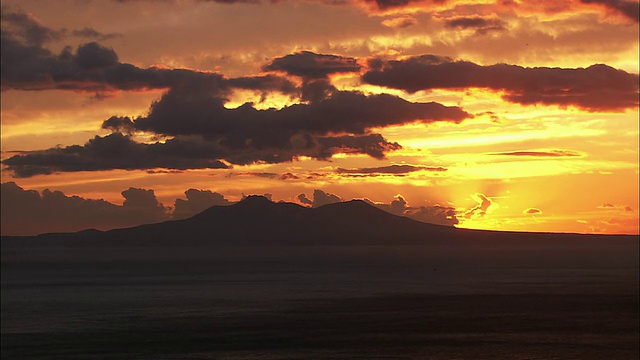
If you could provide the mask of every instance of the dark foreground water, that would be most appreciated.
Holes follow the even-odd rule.
[[[303,247],[191,249],[60,249],[2,250],[1,277],[1,351],[3,359],[334,359],[638,359],[639,351],[638,244],[631,246],[608,246],[573,249],[535,246],[506,247]]]

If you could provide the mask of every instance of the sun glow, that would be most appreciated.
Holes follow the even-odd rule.
[[[51,189],[86,198],[102,198],[121,205],[123,189],[153,189],[158,200],[169,207],[189,189],[212,190],[237,201],[245,194],[272,194],[274,200],[297,200],[301,192],[310,196],[316,188],[346,200],[352,197],[369,198],[389,204],[397,193],[415,205],[445,204],[455,209],[460,227],[509,230],[600,232],[638,232],[638,142],[637,74],[639,69],[637,18],[612,2],[442,1],[260,1],[196,2],[188,8],[166,0],[149,6],[137,2],[45,3],[31,0],[3,2],[3,38],[15,47],[3,47],[2,114],[2,183],[13,182],[27,191]],[[260,131],[238,111],[228,119],[207,119],[188,106],[190,96],[212,101],[201,109],[223,105],[227,110],[249,105],[255,110],[280,109],[303,103],[305,111],[274,111]],[[311,87],[328,83],[343,93],[324,86],[325,96],[357,92],[363,103],[349,103],[327,110],[338,102],[301,99]],[[111,117],[146,118],[122,143],[110,142],[109,131],[129,131],[122,128],[102,129],[103,122]],[[445,63],[466,62],[468,74],[444,71],[422,78],[424,54]],[[373,81],[371,74],[391,67],[391,59],[399,70],[393,81]],[[390,99],[379,94],[395,97],[381,120],[374,120],[369,107]],[[505,79],[491,72],[504,63],[515,75]],[[24,61],[5,62],[16,48]],[[207,165],[219,160],[226,169],[206,169]],[[527,77],[532,67],[542,67],[534,78]],[[436,112],[416,103],[435,103]],[[208,121],[228,121],[209,128]],[[580,71],[596,63],[595,72]],[[445,114],[468,114],[465,119]]]

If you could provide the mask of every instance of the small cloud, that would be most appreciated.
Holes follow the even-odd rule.
[[[103,41],[123,37],[123,35],[118,33],[109,33],[105,34],[98,31],[90,27],[86,27],[80,30],[76,30],[72,31],[72,35],[78,37],[98,40]]]
[[[274,59],[271,63],[263,67],[263,71],[274,71],[285,72],[291,75],[299,76],[303,78],[325,78],[334,73],[347,73],[360,71],[360,66],[355,58],[341,56],[328,54],[319,54],[308,51],[301,51]]]
[[[327,193],[321,190],[320,190],[315,189],[313,195],[313,207],[318,207],[323,205],[341,202],[343,200],[338,196],[333,194]]]
[[[514,151],[508,152],[494,153],[493,155],[517,156],[536,157],[582,157],[586,154],[577,151],[569,150],[529,150],[527,151]]]
[[[314,208],[329,204],[341,202],[344,201],[339,196],[322,191],[323,190],[316,189],[313,193],[313,200],[309,199],[305,194],[300,194],[297,198],[299,202],[305,205],[309,205]]]
[[[222,194],[208,190],[199,190],[191,188],[187,190],[185,193],[187,200],[180,199],[176,199],[174,206],[173,219],[182,219],[187,218],[199,213],[208,208],[215,205],[222,206],[232,204]]]
[[[635,211],[629,206],[618,205],[609,203],[605,203],[597,207],[598,209],[611,210],[615,210],[627,212],[631,212]]]
[[[486,18],[478,16],[463,16],[447,19],[445,22],[445,27],[452,29],[464,30],[469,29],[475,29],[477,35],[484,35],[493,31],[503,31],[507,30],[505,24],[502,20],[495,18]]]
[[[457,212],[454,207],[444,206],[438,204],[431,206],[420,206],[418,207],[410,206],[408,202],[401,194],[397,194],[389,204],[381,203],[374,203],[369,200],[364,200],[372,205],[377,207],[392,214],[407,217],[422,222],[449,226],[453,226],[459,223],[457,216]]]
[[[290,172],[286,172],[288,173],[281,174],[279,178],[279,180],[296,180],[300,179],[300,177],[295,175]]]
[[[406,28],[417,24],[419,22],[414,17],[407,15],[406,16],[396,17],[397,18],[386,19],[382,21],[382,25],[393,28]]]
[[[273,194],[269,193],[259,194],[253,194],[245,195],[243,192],[242,196],[242,200],[244,200],[248,198],[249,197],[263,197],[267,199],[268,200],[273,202]]]
[[[442,167],[435,167],[416,165],[391,165],[389,166],[376,167],[368,168],[354,168],[350,169],[338,168],[336,169],[336,173],[343,174],[404,174],[412,172],[421,171],[427,171],[442,172],[448,170]]]
[[[40,23],[34,16],[19,9],[8,6],[2,5],[1,19],[3,40],[3,51],[5,51],[5,34],[9,38],[11,37],[31,46],[35,45],[39,45],[63,39],[68,34],[66,29],[55,30],[47,27]]]
[[[536,208],[528,208],[523,211],[523,214],[528,215],[535,215],[542,214],[542,212],[540,209]]]
[[[149,174],[181,174],[185,172],[186,171],[178,170],[147,170],[146,173]]]
[[[308,198],[305,194],[299,194],[297,198],[299,202],[305,205],[313,206],[313,201]]]
[[[472,208],[466,211],[463,215],[467,218],[471,218],[484,217],[488,213],[490,209],[497,207],[497,204],[490,199],[481,193],[471,194],[472,199],[473,199],[479,203]]]
[[[612,204],[608,203],[605,203],[600,206],[598,206],[598,208],[605,209],[612,209],[616,207]]]
[[[227,175],[227,177],[252,177],[271,178],[277,178],[279,174],[267,172],[232,172]]]

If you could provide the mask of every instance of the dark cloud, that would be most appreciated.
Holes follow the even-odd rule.
[[[211,2],[223,4],[234,4],[238,3],[257,4],[266,1],[264,0],[199,0],[197,1],[204,2]],[[278,1],[279,0],[265,0],[272,3],[274,3]]]
[[[408,217],[421,222],[443,225],[449,226],[453,226],[459,223],[459,222],[456,216],[457,212],[455,208],[438,205],[432,206],[421,206],[417,208],[410,208],[406,210],[404,216]]]
[[[294,84],[288,80],[282,77],[271,75],[263,75],[261,76],[231,78],[226,80],[226,84],[232,88],[252,90],[260,91],[264,93],[275,91],[278,91],[284,94],[295,94],[299,91]]]
[[[72,30],[64,29],[55,30],[45,26],[31,15],[19,9],[3,5],[1,15],[2,27],[2,31],[6,36],[10,36],[25,44],[39,46],[54,41],[59,41],[69,36],[73,36],[81,38],[102,41],[118,38],[124,35],[116,33],[103,33],[93,28],[89,27]]]
[[[334,203],[341,202],[342,200],[339,196],[332,194],[319,190],[315,189],[313,195],[313,207],[319,207],[325,205]]]
[[[317,103],[292,105],[278,110],[274,109],[260,110],[247,103],[235,109],[228,109],[224,107],[221,99],[205,93],[183,92],[171,90],[158,101],[154,103],[148,115],[135,120],[134,125],[139,130],[169,135],[199,134],[219,137],[222,142],[229,146],[267,147],[271,145],[281,148],[284,143],[290,143],[293,135],[323,135],[331,133],[365,134],[369,128],[403,124],[413,122],[431,123],[437,121],[448,121],[459,122],[472,116],[457,107],[447,107],[437,103],[412,103],[395,96],[384,94],[367,96],[359,92],[339,91],[329,98]],[[299,140],[297,145],[303,147],[311,147],[308,138]]]
[[[1,35],[2,89],[37,90],[57,89],[92,92],[105,92],[117,90],[173,89],[194,92],[199,91],[214,95],[222,99],[228,97],[234,88],[254,90],[263,92],[276,91],[291,95],[297,95],[299,91],[291,81],[272,75],[251,77],[227,78],[218,73],[202,72],[184,69],[167,69],[154,67],[143,69],[130,64],[119,62],[117,54],[114,50],[93,42],[80,45],[74,54],[69,46],[57,56],[37,43],[26,43],[13,33],[3,31]]]
[[[271,63],[263,67],[263,71],[278,71],[285,72],[291,75],[299,76],[305,78],[325,78],[331,74],[336,73],[342,73],[359,72],[360,66],[355,58],[334,55],[318,54],[307,51],[302,51],[274,59]]]
[[[154,208],[158,206],[158,202],[156,198],[153,190],[148,190],[137,188],[130,188],[121,192],[122,195],[125,199],[123,206],[129,208]]]
[[[505,23],[499,19],[491,18],[486,18],[478,16],[466,16],[464,17],[458,17],[447,19],[445,22],[445,27],[453,29],[475,29],[477,34],[483,35],[489,32],[494,31],[506,31]]]
[[[273,194],[269,193],[261,194],[251,194],[247,195],[243,193],[242,195],[242,199],[240,200],[244,200],[250,197],[255,198],[263,197],[272,202],[273,202]]]
[[[176,199],[174,206],[174,211],[172,217],[175,219],[182,219],[190,217],[199,213],[212,206],[224,206],[233,204],[226,199],[222,194],[208,190],[189,189],[185,193],[187,200],[180,199]]]
[[[214,3],[227,5],[236,4],[255,4],[270,3],[272,4],[280,2],[282,0],[196,0],[197,2],[206,3]],[[176,2],[176,0],[112,0],[112,1],[123,4],[127,3],[140,2]]]
[[[433,171],[440,172],[448,170],[442,167],[435,167],[415,165],[391,165],[387,166],[368,168],[361,168],[349,169],[337,168],[336,173],[357,174],[404,174],[419,171]]]
[[[235,164],[247,164],[257,162],[277,163],[291,161],[300,156],[308,156],[320,159],[326,159],[337,153],[360,153],[380,158],[384,156],[384,152],[399,149],[398,143],[388,143],[380,134],[318,138],[314,149],[293,149],[267,148],[257,149],[249,147],[243,150],[242,146],[235,149],[221,146],[218,142],[205,139],[198,136],[178,136],[163,143],[159,142],[151,144],[137,143],[127,136],[117,132],[104,137],[97,136],[82,146],[77,145],[30,152],[5,159],[2,163],[19,178],[63,172],[108,170],[117,169],[134,170],[138,169],[143,170],[159,168],[184,170],[189,169],[220,169],[229,167],[222,160]],[[274,178],[278,177],[276,173],[260,174]]]
[[[366,5],[374,12],[384,12],[414,6],[419,4],[420,6],[444,4],[448,0],[351,0],[320,0],[323,4],[330,5],[348,5],[354,2]],[[639,17],[639,8],[637,0],[579,0],[585,4],[597,4],[618,12],[632,20],[638,23]],[[202,2],[222,4],[259,4],[278,3],[283,0],[196,0]],[[567,3],[556,4],[550,1],[549,4],[541,3],[540,6],[549,5],[543,8],[547,11],[555,10],[553,11],[571,11],[571,2]],[[141,2],[143,1],[152,2],[156,1],[161,2],[171,2],[176,0],[111,0],[118,3]],[[514,6],[516,2],[509,0],[501,0],[497,3]]]
[[[374,5],[380,10],[386,10],[403,7],[407,6],[411,3],[421,1],[419,0],[364,0],[365,3]]]
[[[116,90],[129,90],[170,87],[177,73],[169,70],[151,68],[146,70],[138,68],[132,65],[119,63],[115,52],[94,42],[81,45],[77,50],[76,55],[72,53],[70,48],[66,48],[58,55],[54,55],[48,50],[39,46],[26,45],[3,33],[1,35],[2,89],[36,90],[61,89],[90,92]],[[220,81],[222,76],[217,75]]]
[[[174,2],[177,0],[111,0],[114,2],[123,4],[127,3],[142,2]],[[214,1],[216,0],[212,0],[210,1]],[[239,0],[237,1],[241,1],[243,0]],[[202,0],[205,1],[207,0]]]
[[[330,82],[328,79],[304,79],[301,88],[301,100],[304,101],[315,102],[319,102],[328,98],[332,96],[337,90]]]
[[[376,203],[366,198],[364,201],[383,210],[392,214],[400,216],[404,216],[404,214],[408,207],[408,203],[401,194],[397,194],[394,198],[389,204],[381,203]]]
[[[282,72],[302,78],[301,97],[303,101],[317,102],[326,99],[338,90],[328,81],[329,75],[336,73],[342,73],[359,72],[361,67],[355,58],[334,55],[318,54],[307,51],[302,51],[274,59],[270,64],[263,66],[263,71],[273,71]]]
[[[551,150],[549,151],[516,151],[508,152],[494,153],[494,155],[516,156],[537,157],[581,157],[585,155],[583,153],[571,150]]]
[[[159,169],[161,170],[147,170],[146,173],[149,174],[181,174],[185,172],[182,170],[165,170]]]
[[[364,201],[385,211],[395,215],[408,217],[418,221],[435,224],[451,226],[458,224],[458,220],[456,216],[457,212],[454,208],[438,205],[413,207],[409,205],[402,195],[398,195],[388,204],[380,203],[376,203],[368,199],[364,199]],[[345,201],[336,195],[327,193],[321,190],[315,189],[311,200],[304,194],[300,194],[297,198],[300,203],[315,208],[323,205]]]
[[[122,34],[114,33],[109,33],[105,34],[98,31],[94,29],[89,27],[84,28],[79,30],[73,30],[71,34],[74,36],[82,38],[91,39],[99,41],[103,41],[122,37]]]
[[[171,219],[176,220],[188,218],[201,212],[212,206],[224,206],[233,204],[221,194],[207,190],[188,189],[185,193],[187,199],[175,199],[174,211],[158,202],[153,189],[130,188],[121,192],[125,200],[122,206],[102,200],[87,199],[77,196],[68,196],[59,191],[44,190],[41,194],[34,190],[25,190],[12,181],[1,185],[1,235],[32,235],[49,232],[73,232],[92,228],[105,230],[159,222]],[[411,207],[399,194],[390,204],[375,204],[369,200],[365,201],[393,214],[409,217],[419,221],[447,225],[456,225],[455,209],[438,205],[432,206]],[[316,208],[324,205],[344,201],[339,196],[315,189],[311,200],[304,193],[298,196],[299,203]],[[271,200],[272,194],[262,195]]]
[[[101,127],[104,129],[109,129],[115,132],[130,133],[135,131],[135,127],[131,118],[129,117],[125,117],[113,116],[103,122]]]
[[[220,74],[200,72],[185,69],[141,68],[120,62],[116,52],[95,42],[81,45],[74,54],[69,47],[57,55],[38,45],[28,45],[2,32],[2,88],[27,90],[60,89],[95,92],[99,94],[113,90],[168,89],[161,99],[153,103],[147,115],[136,118],[114,116],[104,121],[101,127],[115,131],[112,135],[94,138],[85,144],[45,150],[14,156],[2,162],[19,177],[68,171],[88,171],[118,169],[156,169],[225,168],[223,161],[233,164],[248,164],[257,162],[276,163],[291,161],[302,155],[325,160],[337,153],[367,154],[380,160],[386,153],[400,148],[399,144],[387,141],[379,134],[371,133],[369,129],[416,122],[429,123],[437,121],[459,122],[472,116],[458,107],[447,107],[437,103],[413,103],[389,94],[369,95],[352,91],[339,91],[330,84],[327,77],[330,73],[359,71],[360,67],[353,58],[302,52],[276,59],[264,68],[303,77],[303,84],[299,89],[287,79],[272,74],[254,77],[226,78]],[[230,110],[224,106],[233,89],[255,90],[265,95],[273,91],[301,97],[308,102],[277,109],[258,110],[251,102]],[[130,136],[138,132],[152,133],[172,138],[163,143],[146,144],[134,142]]]
[[[9,171],[13,171],[16,177],[24,177],[61,172],[90,171],[121,169],[127,170],[160,168],[175,169],[210,169],[229,168],[215,157],[215,148],[208,142],[195,139],[176,138],[162,143],[158,142],[151,144],[137,143],[127,136],[118,133],[114,133],[104,137],[95,137],[82,146],[76,145],[65,147],[60,147],[14,156],[2,161]]]
[[[337,153],[354,153],[367,154],[376,158],[384,158],[386,152],[402,148],[399,144],[387,141],[379,134],[367,133],[371,128],[415,122],[430,123],[436,121],[461,121],[471,115],[456,107],[446,107],[437,103],[410,103],[398,97],[384,94],[367,96],[358,92],[338,91],[325,100],[308,104],[298,104],[280,109],[257,110],[250,102],[234,109],[224,108],[222,99],[205,92],[180,91],[172,89],[151,107],[148,115],[132,120],[126,117],[112,117],[103,123],[104,128],[129,132],[135,130],[180,137],[198,134],[210,145],[209,153],[234,164],[248,164],[256,162],[279,163],[293,160],[301,155],[319,159],[327,159]]]
[[[503,64],[484,66],[464,61],[454,61],[449,58],[430,55],[424,55],[403,60],[383,61],[375,58],[369,62],[370,70],[361,77],[367,83],[413,92],[423,90],[441,88],[457,88],[461,89],[474,87],[487,88],[505,92],[503,97],[506,101],[527,105],[540,104],[566,106],[574,106],[591,111],[620,111],[638,106],[638,76],[600,64],[584,68],[573,69],[540,67],[534,68],[525,68],[520,66]]]
[[[66,30],[53,30],[43,25],[32,16],[18,9],[14,9],[8,6],[2,5],[0,19],[1,17],[2,31],[3,36],[9,36],[14,38],[22,43],[32,46],[38,46],[53,41],[62,39],[66,34]]]
[[[161,221],[168,219],[167,210],[163,205],[158,203],[152,190],[131,188],[122,192],[126,199],[122,207],[103,200],[86,199],[76,196],[68,196],[59,191],[44,190],[41,195],[35,190],[25,190],[12,181],[1,185],[1,227],[2,235],[34,235],[47,232],[70,232],[93,228],[104,230],[120,227],[126,227]]]
[[[298,88],[287,79],[273,75],[227,79],[222,74],[198,72],[184,69],[140,68],[120,62],[116,52],[95,42],[81,45],[74,54],[68,47],[57,56],[41,46],[27,45],[8,34],[2,33],[2,88],[30,90],[47,89],[61,89],[101,93],[113,90],[168,89],[161,99],[153,103],[148,114],[135,119],[115,116],[104,121],[102,127],[116,132],[106,137],[96,137],[84,145],[50,149],[11,157],[2,162],[19,177],[58,172],[121,169],[154,169],[225,168],[223,161],[233,164],[248,164],[257,162],[278,163],[291,161],[300,156],[326,160],[336,153],[359,153],[382,159],[387,151],[398,150],[401,146],[369,131],[373,128],[417,122],[428,123],[439,121],[459,122],[472,116],[458,107],[447,107],[437,103],[413,103],[388,94],[368,95],[359,92],[337,91],[326,78],[330,73],[359,71],[359,64],[352,58],[303,52],[276,59],[264,69],[284,71],[304,78],[302,87]],[[250,102],[231,110],[224,106],[233,89],[250,89],[267,94],[272,91],[301,96],[309,102],[278,109],[257,110]],[[145,144],[134,141],[128,136],[140,131],[174,138],[163,143]]]
[[[18,9],[14,9],[3,5],[2,10],[1,58],[2,62],[2,89],[16,88],[21,89],[64,88],[70,82],[85,81],[93,87],[98,75],[87,71],[107,67],[112,67],[118,64],[118,58],[114,51],[103,47],[93,42],[80,46],[76,54],[72,54],[68,48],[64,49],[60,55],[56,56],[42,46],[47,43],[62,40],[70,34],[79,37],[103,40],[114,38],[118,34],[103,34],[94,29],[88,27],[81,30],[74,30],[70,32],[66,29],[54,30],[43,25],[30,15]],[[55,87],[56,82],[60,85]]]
[[[95,42],[90,42],[90,43],[80,46],[74,58],[73,58],[76,65],[83,70],[96,70],[102,68],[106,68],[114,66],[119,63],[118,55],[111,49],[106,48]]]
[[[306,195],[304,194],[299,194],[297,198],[299,201],[301,203],[305,205],[313,206],[313,200],[308,199]]]
[[[456,216],[457,212],[455,208],[438,205],[430,206],[423,206],[415,207],[409,206],[409,204],[402,195],[398,194],[389,204],[379,203],[375,203],[369,200],[364,200],[383,210],[398,216],[404,216],[422,222],[449,226],[453,226],[459,223],[459,222]]]
[[[326,177],[326,174],[322,173],[314,172],[310,172],[305,174],[305,179],[312,180],[317,179],[321,179]]]
[[[162,204],[157,201],[153,190],[136,188],[132,187],[121,192],[121,194],[125,199],[122,208],[137,215],[137,222],[142,223],[147,223],[158,222],[167,218],[167,213],[169,209],[165,208]]]
[[[419,116],[434,115],[439,118],[466,114],[458,108],[448,108],[436,103],[414,104],[389,95],[366,96],[359,93],[340,92],[338,96],[317,104],[296,105],[280,110],[258,110],[248,105],[235,109],[226,109],[214,98],[205,98],[211,102],[195,100],[195,96],[172,99],[171,91],[155,104],[148,116],[134,121],[126,117],[113,117],[103,122],[103,127],[119,131],[145,130],[175,137],[165,142],[149,144],[138,143],[118,132],[104,137],[96,137],[84,145],[49,149],[11,157],[2,162],[18,177],[69,171],[88,171],[118,169],[155,169],[227,168],[221,160],[234,164],[247,164],[257,162],[277,163],[291,161],[300,156],[327,159],[337,153],[366,154],[376,158],[384,158],[386,152],[402,148],[399,144],[387,141],[379,134],[366,134],[367,128],[412,122]],[[323,136],[336,133],[354,133],[359,135]],[[435,121],[422,118],[423,122]]]
[[[360,136],[353,136],[349,135],[333,137],[322,137],[316,139],[322,150],[317,158],[327,158],[336,153],[342,153],[365,154],[378,159],[383,159],[386,152],[397,150],[402,148],[397,142],[389,142],[379,134],[371,134]]]
[[[38,46],[30,45],[26,45],[7,35],[3,31],[0,35],[0,60],[2,64],[0,72],[2,90],[11,89],[27,89],[52,88],[52,81],[51,70],[55,70],[56,61],[52,59],[51,53],[47,50]]]
[[[281,180],[299,180],[300,178],[300,177],[290,172],[286,172],[288,173],[281,174],[278,179]]]
[[[314,208],[329,204],[341,202],[343,201],[339,196],[325,192],[316,188],[313,193],[312,200],[308,198],[305,194],[300,194],[297,198],[302,204],[309,205]]]
[[[271,178],[271,179],[279,177],[279,175],[275,173],[267,172],[232,172],[227,175],[227,177],[238,177],[236,176],[245,177],[254,177]]]
[[[637,1],[631,0],[581,0],[582,3],[589,4],[599,4],[611,9],[615,10],[619,12],[628,18],[636,22],[639,22],[640,16],[640,3],[636,0]]]

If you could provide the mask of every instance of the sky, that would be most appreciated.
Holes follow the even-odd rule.
[[[212,205],[228,205],[254,194],[311,207],[359,198],[390,212],[422,221],[464,228],[517,231],[638,234],[639,183],[638,1],[604,0],[522,1],[402,0],[60,0],[2,0],[1,131],[2,235],[31,235],[46,232],[113,228],[188,217]]]

